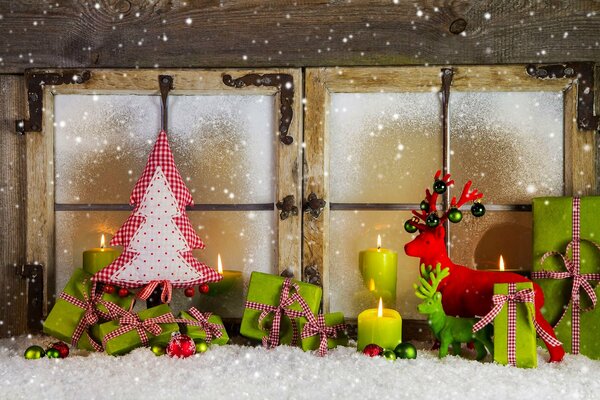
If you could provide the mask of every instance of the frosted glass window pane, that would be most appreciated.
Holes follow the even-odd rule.
[[[172,306],[175,311],[194,305],[203,310],[213,311],[224,317],[241,317],[250,274],[254,270],[270,273],[277,272],[276,249],[276,223],[275,214],[271,211],[245,212],[207,212],[193,211],[188,214],[196,231],[206,244],[206,249],[194,251],[194,255],[201,261],[216,269],[218,252],[222,257],[225,269],[243,271],[243,282],[226,296],[211,298],[207,296],[196,296],[193,300],[197,304],[191,304],[191,300],[178,293],[173,299]],[[130,214],[129,212],[97,212],[56,212],[56,245],[56,289],[59,293],[67,282],[74,268],[81,267],[82,254],[84,250],[94,247],[98,247],[101,233],[107,234],[107,240],[117,231]]]
[[[270,96],[169,96],[169,138],[176,162],[197,203],[268,203],[274,200],[275,162],[274,98]],[[56,95],[55,100],[55,122],[56,202],[61,203],[127,203],[133,186],[141,173],[159,130],[160,116],[160,101],[158,96],[120,95]]]
[[[498,269],[500,254],[504,258],[505,268],[531,270],[532,232],[532,215],[528,212],[501,212],[488,212],[484,217],[476,218],[467,212],[463,213],[464,217],[462,222],[451,227],[451,259],[456,263],[479,269]]]
[[[375,247],[378,233],[382,236],[382,243],[384,247],[398,252],[397,307],[403,318],[424,319],[417,311],[418,300],[414,294],[413,284],[418,281],[419,259],[404,255],[403,245],[411,240],[412,236],[404,231],[403,226],[405,220],[409,219],[411,214],[406,211],[330,211],[330,243],[329,248],[330,264],[329,268],[330,280],[330,310],[335,311],[342,311],[349,319],[355,319],[361,311],[377,306],[377,301],[364,285],[359,269],[358,260],[359,252],[368,248]]]
[[[331,202],[382,203],[408,203],[421,201],[423,188],[431,184],[432,172],[441,167],[442,147],[440,116],[440,101],[437,93],[362,93],[356,94],[336,93],[331,95],[331,103],[329,115],[329,147],[330,151],[329,172]]]
[[[532,197],[562,195],[564,189],[563,168],[564,164],[563,103],[562,93],[544,92],[453,92],[450,97],[451,161],[450,168],[457,183],[462,184],[472,178],[478,188],[485,194],[486,203],[523,204],[529,203]]]

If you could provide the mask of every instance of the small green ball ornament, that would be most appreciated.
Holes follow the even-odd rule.
[[[441,180],[436,180],[433,185],[433,189],[437,194],[441,194],[445,193],[447,189],[447,183]]]
[[[437,214],[433,213],[432,213],[428,215],[426,219],[426,225],[431,228],[433,228],[437,227],[440,223],[440,219]]]
[[[158,345],[152,345],[151,347],[151,351],[157,356],[161,356],[165,354],[166,354],[166,350],[164,346]]]
[[[476,202],[472,205],[471,210],[471,212],[473,216],[477,217],[481,217],[485,214],[486,210],[484,205],[482,203]]]
[[[416,359],[417,355],[417,351],[414,345],[408,342],[404,342],[402,343],[401,343],[396,347],[394,351],[397,358],[404,359]]]
[[[34,345],[27,348],[24,354],[25,359],[38,359],[44,357],[45,353],[44,349],[42,347],[35,345]]]
[[[404,229],[409,233],[414,233],[417,231],[417,227],[416,227],[411,224],[411,220],[407,220],[404,224]]]
[[[195,346],[196,348],[196,353],[203,353],[207,351],[209,347],[209,346],[207,342],[201,339],[199,339],[196,344]]]
[[[397,359],[397,357],[394,351],[390,350],[384,350],[383,355],[383,357],[390,361],[393,361]]]
[[[428,202],[425,200],[423,200],[420,204],[420,209],[426,212],[429,212],[430,207]]]
[[[46,356],[49,358],[60,358],[60,352],[58,351],[59,350],[54,348],[50,348],[46,350]]]
[[[448,215],[448,220],[453,223],[457,223],[461,221],[463,216],[461,211],[458,208],[454,207],[450,209]]]

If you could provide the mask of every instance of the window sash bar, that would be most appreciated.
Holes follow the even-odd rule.
[[[186,207],[186,211],[273,211],[275,207],[273,203],[259,203],[255,204],[196,204],[192,206]],[[53,210],[57,212],[62,211],[133,211],[133,206],[126,204],[70,204],[56,203]]]

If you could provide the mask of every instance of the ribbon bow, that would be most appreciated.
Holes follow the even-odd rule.
[[[299,286],[292,282],[290,278],[286,278],[283,283],[278,305],[274,306],[248,301],[246,301],[245,307],[256,310],[262,311],[258,320],[260,326],[262,326],[262,322],[268,314],[273,313],[273,319],[271,328],[268,336],[263,336],[262,341],[264,347],[271,348],[276,347],[279,343],[279,336],[281,325],[281,319],[282,315],[287,315],[290,319],[293,330],[293,334],[292,345],[296,345],[298,341],[298,330],[295,318],[303,317],[303,313],[298,311],[287,308],[296,302],[303,302],[304,300],[299,294]],[[290,291],[293,288],[296,292],[290,295]]]
[[[103,312],[97,309],[97,304],[102,301],[102,293],[96,293],[96,284],[92,283],[89,296],[85,291],[82,293],[83,301],[69,294],[62,292],[59,298],[72,304],[86,311],[78,324],[72,336],[71,345],[75,348],[84,332],[87,335],[90,343],[95,350],[100,352],[103,351],[102,346],[91,337],[88,331],[89,327],[96,324],[101,319],[107,320],[111,319],[112,314]],[[85,286],[85,281],[83,283]]]
[[[158,286],[158,285],[162,285],[161,300],[162,303],[166,304],[171,302],[172,293],[173,289],[171,281],[165,280],[154,280],[147,284],[142,290],[138,292],[137,297],[143,300],[147,300]]]
[[[147,333],[148,332],[155,336],[159,335],[162,331],[162,327],[158,324],[172,323],[176,322],[175,318],[170,312],[157,317],[150,318],[142,320],[135,313],[121,309],[124,313],[120,316],[119,321],[120,327],[106,335],[103,339],[103,345],[106,346],[106,343],[112,339],[128,332],[132,330],[136,330],[144,346],[148,346],[149,340]]]
[[[327,353],[328,344],[327,342],[328,338],[337,338],[338,332],[346,329],[346,324],[341,323],[331,326],[326,326],[324,315],[320,314],[316,317],[309,309],[309,313],[305,312],[305,316],[309,320],[302,330],[301,339],[304,339],[319,334],[320,336],[320,343],[318,351],[318,356],[325,356]]]
[[[517,292],[515,283],[508,283],[508,294],[497,294],[493,295],[492,300],[494,306],[491,311],[475,324],[472,329],[473,333],[478,331],[488,324],[492,322],[506,304],[508,304],[508,363],[512,366],[516,366],[516,307],[517,303],[534,303],[535,293],[531,288],[521,290]],[[544,331],[533,316],[532,321],[538,335],[546,342],[553,346],[558,346],[562,343]]]
[[[208,321],[212,313],[208,312],[206,313],[202,313],[194,307],[191,307],[187,312],[196,319],[196,321],[185,319],[178,319],[177,322],[181,322],[187,325],[198,326],[205,331],[206,335],[206,342],[210,343],[213,337],[220,338],[222,335],[221,329],[223,328],[223,324],[213,323]]]
[[[554,256],[559,256],[563,261],[566,271],[561,272],[544,270],[531,273],[533,279],[563,279],[572,278],[573,280],[571,291],[570,304],[572,301],[572,320],[571,324],[572,336],[572,345],[571,352],[578,355],[580,348],[580,315],[581,311],[588,311],[596,307],[597,297],[589,281],[600,281],[600,273],[594,273],[580,274],[580,241],[584,240],[592,244],[600,251],[600,246],[594,242],[589,240],[580,238],[580,198],[573,198],[572,217],[572,240],[567,246],[564,254],[554,251],[548,252],[543,255],[540,261],[542,265],[547,258]],[[587,309],[581,309],[580,300],[580,291],[582,288],[591,300],[592,306]],[[557,324],[561,321],[566,314],[568,307],[565,308]],[[571,259],[568,258],[568,254],[571,249],[572,251]]]

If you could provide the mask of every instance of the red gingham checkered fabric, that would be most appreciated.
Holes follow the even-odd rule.
[[[191,307],[188,312],[195,320],[182,319],[177,319],[177,322],[187,325],[193,326],[197,326],[204,330],[206,334],[205,340],[208,344],[212,341],[213,337],[219,338],[223,335],[221,331],[224,327],[222,324],[214,323],[208,321],[212,314],[211,312],[202,313],[197,309],[195,307]]]
[[[327,342],[328,338],[337,338],[338,332],[346,329],[346,324],[336,324],[328,327],[325,322],[324,315],[320,314],[316,317],[302,297],[299,302],[303,311],[304,317],[309,321],[305,324],[301,334],[301,340],[319,334],[320,336],[320,343],[318,351],[318,355],[322,357],[326,355],[328,350]]]
[[[600,281],[600,273],[594,273],[580,274],[580,267],[580,223],[580,198],[575,197],[572,201],[572,240],[567,246],[564,254],[557,252],[548,252],[543,255],[540,261],[541,265],[549,256],[557,256],[561,257],[565,266],[566,272],[545,271],[537,271],[532,273],[532,278],[537,279],[562,279],[573,278],[570,301],[572,305],[571,318],[572,316],[571,327],[572,341],[571,354],[579,354],[580,348],[580,312],[595,308],[597,301],[597,297],[594,290],[589,281]],[[580,291],[582,287],[592,302],[592,306],[588,309],[582,310],[580,303]],[[563,319],[567,312],[568,308],[566,306],[557,324]],[[583,239],[592,244],[600,251],[600,245],[588,240]],[[570,250],[572,250],[572,259],[567,258]]]
[[[120,327],[117,329],[107,334],[103,339],[103,344],[106,348],[106,343],[112,339],[132,330],[136,330],[140,338],[143,345],[147,346],[150,341],[146,332],[148,332],[155,336],[159,335],[162,331],[162,327],[158,324],[175,323],[176,321],[173,315],[169,312],[157,317],[149,318],[143,321],[134,312],[122,310],[125,311],[120,317],[119,322]]]
[[[302,312],[286,308],[300,300],[304,301],[299,294],[299,286],[291,281],[291,279],[286,278],[283,283],[278,305],[274,306],[248,301],[244,304],[246,308],[262,311],[258,320],[259,326],[262,326],[262,322],[268,314],[273,313],[273,317],[272,326],[268,335],[262,338],[263,346],[267,348],[273,348],[279,345],[279,337],[281,326],[281,321],[282,315],[287,315],[291,321],[293,332],[292,346],[297,344],[299,335],[296,320],[294,319],[304,316]],[[290,294],[291,289],[295,290],[294,294]]]
[[[124,246],[124,251],[115,261],[94,275],[93,280],[119,285],[126,288],[134,288],[150,284],[155,285],[165,280],[120,280],[116,278],[117,272],[134,260],[138,253],[128,250],[131,240],[145,220],[143,216],[135,215],[141,204],[147,189],[158,167],[160,167],[178,204],[179,215],[172,219],[185,239],[190,250],[179,252],[180,256],[198,273],[188,279],[171,281],[173,287],[182,288],[221,280],[222,276],[216,271],[197,260],[192,254],[191,249],[203,249],[205,245],[195,232],[186,213],[186,206],[193,205],[193,199],[182,178],[175,164],[171,150],[168,143],[166,132],[161,131],[150,155],[144,171],[134,187],[130,200],[131,204],[136,206],[134,211],[112,239],[110,243],[113,246]],[[168,296],[164,291],[167,286],[163,285],[163,296]]]
[[[167,280],[161,281],[153,281],[149,284],[145,286],[142,290],[138,292],[137,297],[143,300],[147,300],[152,294],[159,284],[163,287],[161,294],[161,303],[167,304],[171,302],[172,292],[172,286],[171,282]]]

